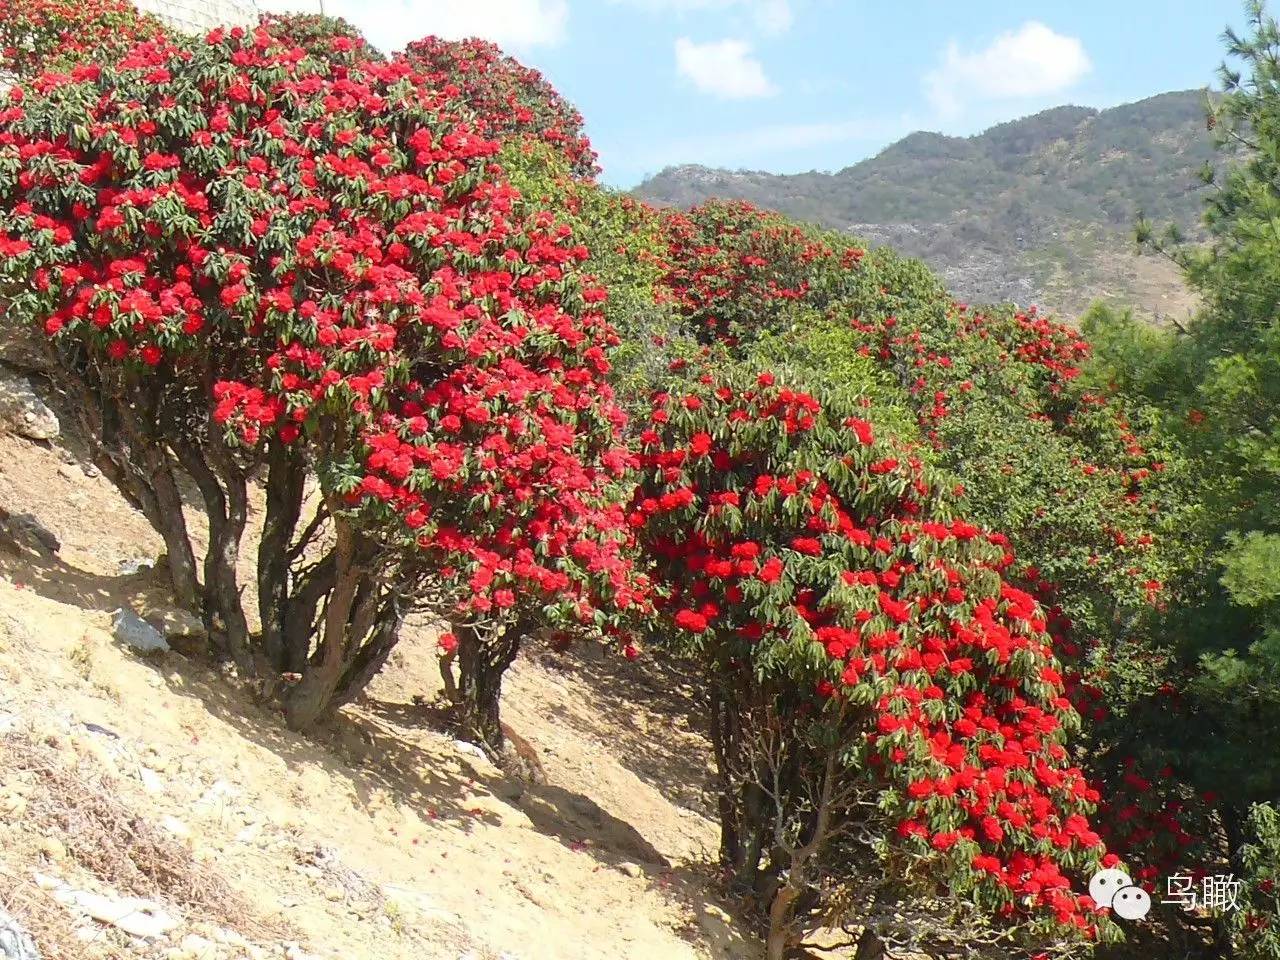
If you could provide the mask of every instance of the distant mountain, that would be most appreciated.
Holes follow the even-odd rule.
[[[782,175],[685,165],[669,168],[639,184],[634,194],[660,204],[690,206],[713,197],[744,199],[801,219],[844,230],[922,258],[946,277],[957,296],[978,302],[999,300],[1040,304],[1073,316],[1097,298],[1132,303],[1151,315],[1186,313],[1193,302],[1172,265],[1156,258],[1135,255],[1131,229],[1140,210],[1158,224],[1175,223],[1193,236],[1198,228],[1203,189],[1197,172],[1216,155],[1205,128],[1205,90],[1168,93],[1103,111],[1067,105],[994,127],[968,139],[915,132],[871,158],[834,173]]]

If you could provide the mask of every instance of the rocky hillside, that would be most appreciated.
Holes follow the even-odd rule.
[[[1152,315],[1186,312],[1192,302],[1169,264],[1133,255],[1132,222],[1140,211],[1158,223],[1173,222],[1193,232],[1201,210],[1198,171],[1216,155],[1205,129],[1204,92],[1184,90],[1105,110],[1063,106],[992,128],[969,139],[917,131],[873,157],[837,172],[788,175],[714,169],[693,165],[668,168],[640,185],[634,193],[653,202],[685,206],[715,197],[744,199],[801,218],[854,233],[920,257],[945,276],[958,296],[977,301],[1008,300],[1024,304],[1037,302],[1067,314],[1077,313],[1097,297],[1133,303]]]

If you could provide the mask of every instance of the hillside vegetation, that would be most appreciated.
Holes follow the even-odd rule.
[[[1035,308],[962,303],[923,261],[738,199],[662,208],[601,186],[581,116],[539,74],[487,42],[424,38],[384,55],[345,21],[314,15],[264,17],[257,27],[179,36],[119,0],[27,0],[0,9],[1,68],[18,80],[0,103],[0,339],[15,371],[0,382],[1,571],[0,668],[27,692],[1,721],[8,875],[33,882],[2,901],[56,958],[306,956],[301,940],[345,957],[469,955],[1022,960],[1280,960],[1280,761],[1280,497],[1280,283],[1276,264],[1280,27],[1254,4],[1248,36],[1232,37],[1212,125],[1228,162],[1209,188],[1199,247],[1142,222],[1137,232],[1202,298],[1197,315],[1164,328],[1100,304],[1076,326]],[[910,201],[933,216],[996,191],[1018,212],[1017,174],[992,158],[1048,156],[1085,128],[1119,143],[1129,128],[1081,111],[1059,111],[972,142],[917,138],[908,150],[968,165],[974,186]],[[147,756],[146,731],[116,708],[117,682],[155,716],[157,763],[177,766],[174,724],[189,735],[194,779],[175,788],[137,772],[154,805],[80,755],[82,730],[116,743],[125,769]],[[193,840],[180,804],[242,797],[237,816],[271,836],[266,889],[215,851],[258,857],[223,829],[183,852],[159,831]],[[1127,190],[1171,217],[1175,199],[1081,157],[1053,209],[1078,217],[1086,189],[1109,192],[1117,225]],[[1144,918],[1114,907],[1115,888],[1138,903],[1173,875],[1236,877],[1236,908],[1158,904]],[[346,911],[308,904],[282,857]],[[137,908],[154,924],[128,939],[117,932]],[[65,698],[97,721],[38,706]],[[359,763],[337,763],[331,741],[346,740]],[[249,804],[264,806],[289,828],[260,823]],[[112,913],[101,897],[149,897]],[[578,946],[563,920],[587,914]],[[413,911],[387,902],[407,885]]]
[[[1135,305],[1147,314],[1186,313],[1191,301],[1178,272],[1160,261],[1135,257],[1131,230],[1139,214],[1195,232],[1204,198],[1197,171],[1217,157],[1205,125],[1206,91],[1172,92],[1105,110],[1064,106],[994,127],[979,135],[965,138],[915,132],[873,157],[833,173],[782,175],[687,165],[668,168],[640,184],[633,193],[652,202],[688,207],[712,198],[741,199],[921,257],[945,278],[957,296],[977,302],[1035,303],[1075,317],[1096,298]]]

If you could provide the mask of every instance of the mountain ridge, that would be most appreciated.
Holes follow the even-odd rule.
[[[1067,105],[1055,107],[963,137],[928,131],[914,131],[871,157],[832,172],[776,174],[758,170],[730,170],[693,163],[668,167],[631,191],[640,198],[663,205],[690,206],[714,197],[746,200],[807,221],[857,234],[873,244],[888,244],[924,260],[944,275],[958,296],[975,301],[1036,302],[1069,316],[1079,314],[1095,299],[1129,303],[1150,316],[1186,313],[1195,303],[1171,264],[1136,254],[1131,229],[1139,213],[1194,235],[1199,225],[1201,186],[1197,172],[1217,156],[1204,125],[1206,89],[1169,92],[1105,109]]]

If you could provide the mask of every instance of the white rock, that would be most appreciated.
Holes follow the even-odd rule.
[[[64,888],[54,892],[55,898],[64,903],[76,907],[95,920],[114,926],[132,936],[149,939],[161,936],[178,926],[178,921],[153,902],[134,898],[113,898],[87,891]]]
[[[189,934],[182,939],[179,949],[192,960],[214,960],[218,955],[217,944],[197,934]]]
[[[483,760],[488,760],[488,757],[480,747],[472,743],[461,740],[456,740],[453,744],[454,748],[459,752]]]
[[[222,820],[230,817],[235,811],[234,799],[240,794],[240,790],[233,785],[223,780],[218,780],[213,783],[201,796],[195,803],[195,810],[202,816],[216,818]]]
[[[144,609],[142,613],[145,620],[154,626],[169,638],[203,638],[207,636],[207,630],[202,620],[191,612],[181,608],[157,606]]]
[[[238,932],[227,928],[215,927],[208,932],[211,938],[220,943],[241,948],[247,948],[249,945],[245,938]]]
[[[113,628],[115,639],[128,647],[142,654],[150,654],[170,650],[169,645],[162,634],[132,611],[126,608],[120,608],[113,612]]]
[[[4,960],[40,960],[40,955],[33,940],[23,927],[0,906],[0,957]]]
[[[143,787],[148,793],[155,794],[161,793],[165,790],[164,780],[156,771],[144,766],[138,766],[138,775]]]

